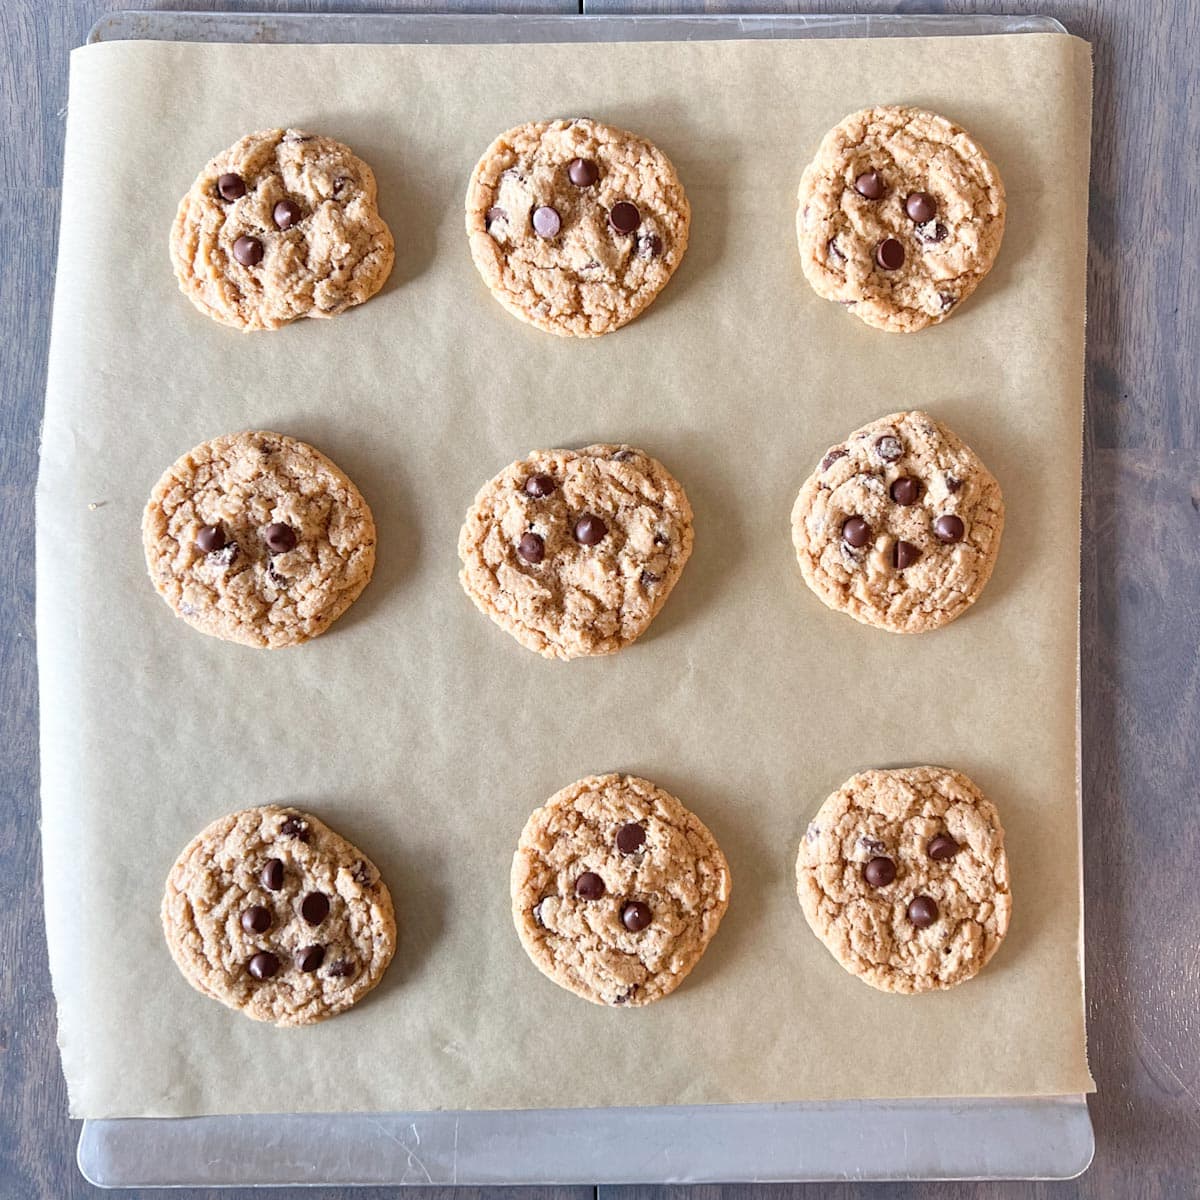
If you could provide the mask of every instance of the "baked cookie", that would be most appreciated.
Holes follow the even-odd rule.
[[[336,1015],[357,1002],[379,982],[395,951],[396,929],[392,899],[375,866],[360,851],[313,816],[291,808],[263,806],[224,816],[207,827],[184,849],[168,876],[161,914],[167,945],[184,978],[197,990],[254,1019],[284,1026],[311,1024]]]
[[[850,115],[828,132],[799,186],[797,225],[803,271],[820,296],[841,303],[867,324],[890,332],[912,332],[946,319],[976,287],[992,266],[1003,237],[1006,207],[1004,187],[998,171],[981,147],[962,129],[942,116],[910,107],[879,106]]]
[[[716,931],[728,904],[732,884],[727,862],[707,827],[675,798],[645,779],[616,774],[586,777],[555,794],[531,815],[521,835],[511,871],[512,914],[522,944],[537,967],[557,984],[597,1004],[641,1006],[662,998],[677,988],[699,959]]]
[[[865,425],[828,451],[801,489],[792,512],[792,538],[805,582],[827,606],[889,632],[914,633],[938,628],[960,616],[979,596],[993,571],[1005,518],[1000,486],[973,451],[950,430],[922,411],[895,413]]]
[[[801,905],[810,927],[844,968],[879,990],[912,993],[952,987],[974,976],[991,959],[1007,932],[1012,908],[1003,831],[996,810],[966,775],[942,767],[924,766],[892,770],[869,770],[853,777],[822,804],[799,846],[797,884]]]
[[[198,445],[166,471],[153,490],[143,516],[143,542],[149,574],[156,588],[180,617],[204,633],[251,646],[274,648],[301,643],[324,632],[355,600],[370,579],[375,561],[375,527],[370,509],[354,484],[325,456],[307,444],[276,433],[247,430]]]
[[[672,165],[659,149],[636,135],[589,119],[530,122],[507,131],[491,144],[472,172],[466,199],[466,224],[473,261],[493,295],[514,315],[552,334],[595,337],[615,330],[638,316],[662,289],[680,263],[688,242],[690,206]]]
[[[178,208],[170,239],[170,253],[180,288],[198,309],[224,324],[245,330],[274,329],[301,317],[331,317],[370,298],[384,285],[394,262],[394,241],[376,206],[376,181],[371,168],[339,141],[297,130],[275,129],[249,134],[206,164]]]
[[[614,653],[640,636],[666,601],[690,555],[693,542],[692,512],[683,488],[656,459],[626,445],[596,444],[577,450],[542,450],[512,464],[479,490],[459,535],[460,582],[478,608],[525,646],[551,659]]]

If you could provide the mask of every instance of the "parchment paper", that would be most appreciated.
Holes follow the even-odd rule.
[[[46,906],[64,1066],[75,1116],[725,1102],[841,1097],[1068,1093],[1089,1089],[1082,1006],[1075,714],[1079,488],[1090,87],[1088,47],[1064,36],[975,39],[500,47],[264,47],[109,43],[73,54],[60,256],[38,507],[38,630],[42,685]],[[309,807],[370,853],[388,880],[400,911],[400,950],[378,992],[344,1017],[298,1032],[257,1025],[190,990],[170,961],[157,920],[164,875],[188,838],[220,813],[269,800]],[[891,998],[846,975],[806,927],[793,891],[795,844],[820,800],[859,768],[930,762],[964,768],[998,804],[1009,833],[1016,911],[1008,943],[980,978],[948,994]],[[173,617],[146,579],[139,534],[141,508],[160,471],[198,441],[245,427],[275,428],[315,443],[359,483],[379,524],[379,567],[366,593],[328,636],[296,650],[257,652],[200,636]],[[591,771],[640,772],[676,793],[710,825],[732,863],[733,905],[708,953],[678,994],[644,1011],[602,1010],[551,985],[527,961],[509,921],[508,864],[526,815],[559,787]],[[528,653],[475,611],[457,583],[456,531],[479,484],[531,448],[625,439],[659,456],[685,485],[696,511],[696,552],[648,636],[615,658],[554,664]],[[644,133],[673,158],[694,205],[692,244],[676,277],[642,320],[595,342],[562,341],[515,322],[491,299],[470,262],[461,210],[469,170],[495,133],[527,118],[585,113]],[[924,105],[957,118],[991,151],[1008,185],[1009,229],[996,267],[975,298],[945,326],[906,338],[870,330],[814,295],[802,279],[793,234],[795,185],[825,130],[849,111],[886,100]],[[1003,485],[1009,517],[996,574],[975,610],[950,628],[917,638],[886,635],[828,611],[804,588],[788,537],[792,498],[824,449],[865,420],[914,405],[945,419],[983,456]],[[386,291],[351,315],[244,336],[201,317],[177,291],[165,246],[176,204],[203,162],[246,131],[280,123],[342,138],[373,165],[399,256]]]

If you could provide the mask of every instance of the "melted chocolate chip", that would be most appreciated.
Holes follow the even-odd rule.
[[[525,482],[523,490],[530,496],[536,498],[544,498],[552,494],[558,488],[555,481],[549,474],[536,474],[529,477]]]
[[[650,260],[661,255],[663,247],[662,239],[656,234],[640,234],[637,240],[637,256],[642,259]]]
[[[942,242],[948,235],[947,229],[941,222],[932,222],[916,226],[914,232],[918,240],[924,244],[934,244]]]
[[[653,539],[654,545],[663,546],[669,544],[670,539],[666,534],[661,531],[656,531]]]
[[[639,822],[629,822],[622,826],[616,834],[616,844],[620,853],[628,855],[636,852],[645,844],[646,836],[644,827]]]
[[[827,254],[841,261],[846,261],[846,255],[842,253],[837,244],[836,237],[831,237],[827,243]]]
[[[306,844],[309,840],[309,834],[307,822],[297,816],[289,816],[280,827],[280,833],[285,836],[295,837]]]
[[[235,542],[229,542],[225,546],[209,555],[209,561],[216,566],[230,566],[238,559],[240,552],[240,546]]]
[[[823,459],[821,463],[821,471],[827,471],[832,464],[839,459],[847,456],[848,452],[844,447],[837,447],[830,450]]]
[[[592,901],[600,899],[605,893],[606,889],[603,880],[596,872],[583,872],[576,880],[574,887],[576,895],[585,900]]]
[[[373,886],[372,871],[368,863],[361,859],[356,862],[352,872],[352,877],[360,886],[365,887]]]
[[[543,539],[535,532],[527,532],[521,538],[517,547],[517,553],[520,558],[531,565],[535,565],[543,561],[545,554]]]
[[[222,199],[233,201],[244,195],[247,189],[244,181],[241,176],[235,173],[224,173],[217,180],[217,190]]]
[[[345,959],[341,959],[333,963],[329,968],[327,974],[332,977],[341,978],[351,977],[355,974],[356,968],[355,964],[349,960]]]
[[[196,534],[195,545],[203,553],[210,553],[219,550],[226,545],[226,538],[222,526],[218,524],[201,526]]]
[[[629,461],[635,457],[634,451],[623,448],[618,450],[611,456],[614,461],[624,462]]]
[[[497,221],[501,220],[508,221],[508,214],[504,209],[498,206],[493,206],[486,211],[485,218],[485,229],[490,229],[491,225]]]
[[[243,911],[240,919],[243,930],[249,934],[263,934],[271,928],[271,913],[266,907],[259,905],[253,905]]]
[[[962,481],[953,475],[948,474],[943,478],[948,492],[952,494],[957,493],[960,489],[962,485]]]
[[[875,443],[876,454],[885,462],[895,462],[903,456],[903,447],[899,439],[892,435],[883,435],[878,438]]]
[[[621,201],[613,205],[609,215],[609,221],[615,231],[622,234],[631,234],[637,229],[641,222],[640,212],[634,204],[626,201]]]
[[[640,575],[640,581],[643,587],[648,587],[661,581],[661,577],[655,573],[645,569],[643,569]]]
[[[326,895],[318,891],[307,893],[301,905],[301,914],[306,923],[312,926],[320,925],[328,916],[330,909],[330,901]]]
[[[892,561],[895,568],[899,570],[905,569],[917,561],[921,555],[920,549],[911,543],[903,540],[898,540],[893,547]]]
[[[285,553],[293,550],[297,542],[296,532],[288,524],[275,522],[267,525],[263,533],[263,538],[269,550],[273,553]]]
[[[894,271],[901,268],[905,260],[905,251],[902,243],[895,238],[887,238],[879,242],[875,251],[875,260],[879,267],[888,271]]]

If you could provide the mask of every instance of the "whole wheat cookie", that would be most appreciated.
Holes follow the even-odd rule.
[[[976,455],[952,431],[922,411],[896,413],[867,424],[830,449],[800,490],[792,512],[792,539],[804,580],[825,604],[864,623],[892,632],[913,633],[936,629],[960,616],[980,595],[991,574],[999,550],[1005,510],[999,484]]]
[[[687,249],[690,206],[672,164],[658,148],[635,134],[587,119],[528,122],[502,134],[488,148],[472,172],[466,199],[466,227],[474,263],[495,298],[517,317],[545,331],[568,336],[598,336],[617,329],[641,314],[670,279]]]
[[[249,134],[209,161],[180,203],[170,237],[170,253],[180,288],[200,311],[224,324],[245,330],[275,329],[300,317],[331,317],[370,298],[383,286],[394,264],[393,236],[377,210],[377,188],[373,171],[346,146],[330,138],[292,129],[273,129]]]
[[[628,445],[595,444],[576,451],[557,449],[536,451],[514,463],[481,488],[459,534],[460,582],[478,608],[525,646],[547,657],[564,659],[612,653],[633,642],[645,630],[666,601],[690,555],[693,542],[692,510],[682,487],[656,459]]]
[[[180,617],[204,633],[251,646],[273,648],[298,644],[324,632],[355,600],[369,581],[374,567],[376,535],[371,511],[356,487],[334,463],[308,444],[269,431],[247,431],[204,442],[176,461],[157,482],[143,515],[143,542],[149,574],[157,590]]]
[[[940,115],[909,107],[879,106],[852,114],[827,133],[799,185],[797,224],[802,269],[816,293],[841,303],[867,324],[891,332],[914,332],[945,319],[971,294],[991,268],[1002,242],[1006,210],[1005,191],[999,172],[982,148],[964,130]]]
[[[728,906],[732,883],[726,860],[708,828],[677,799],[647,780],[620,774],[587,777],[561,790],[531,814],[519,839],[511,870],[512,914],[522,944],[537,967],[555,983],[594,1003],[635,1007],[661,999],[676,989],[704,953]]]
[[[160,914],[169,950],[187,981],[198,991],[254,1019],[282,1026],[308,1025],[336,1015],[357,1002],[379,982],[396,949],[396,924],[391,896],[376,867],[363,853],[311,815],[289,807],[263,806],[234,813],[211,823],[185,848],[170,871]]]
[[[976,975],[996,952],[1010,925],[1011,899],[1004,833],[996,810],[968,777],[949,768],[925,766],[890,770],[868,770],[851,778],[822,804],[801,842],[797,862],[797,891],[808,925],[845,969],[881,991],[908,993],[950,988]]]

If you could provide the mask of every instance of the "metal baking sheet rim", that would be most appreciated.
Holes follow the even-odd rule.
[[[1070,1179],[1085,1172],[1096,1148],[1085,1095],[1063,1097],[691,1106],[655,1108],[365,1114],[295,1114],[84,1120],[77,1152],[79,1170],[98,1187],[397,1185],[514,1185],[892,1180]],[[89,32],[88,43],[128,40],[343,43],[524,42],[727,39],[754,37],[968,36],[981,34],[1068,31],[1054,18],[938,15],[804,15],[698,16],[399,14],[274,14],[141,11],[106,14]]]

